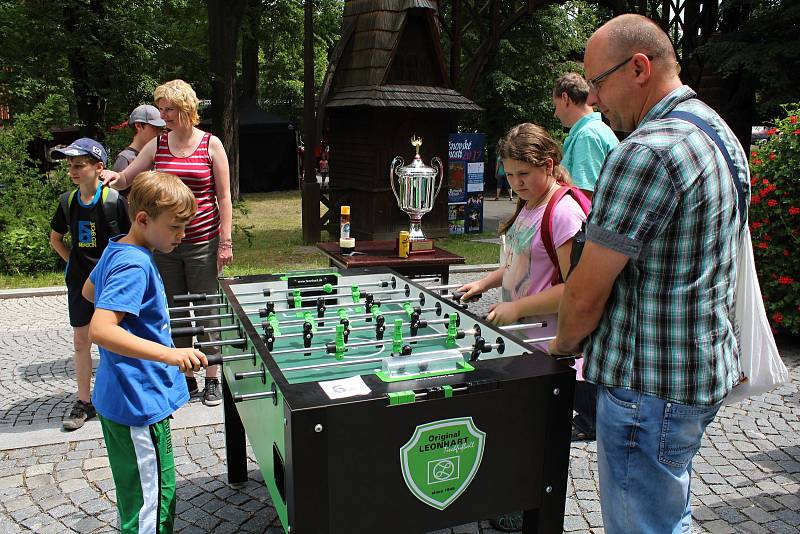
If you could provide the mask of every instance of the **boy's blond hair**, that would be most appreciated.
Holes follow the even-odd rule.
[[[192,127],[200,123],[198,112],[199,101],[193,88],[186,82],[180,79],[176,79],[158,86],[154,92],[154,100],[157,106],[159,100],[164,99],[168,101],[180,111],[180,123],[187,119]]]
[[[135,177],[128,199],[130,217],[133,222],[137,213],[143,211],[155,219],[164,212],[169,212],[181,221],[188,221],[196,215],[197,205],[193,192],[181,180],[172,174],[156,171],[145,171]]]

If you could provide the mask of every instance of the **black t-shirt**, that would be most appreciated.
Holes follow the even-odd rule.
[[[71,233],[71,248],[65,276],[67,284],[83,284],[91,271],[99,260],[111,236],[111,231],[102,208],[101,186],[90,205],[82,204],[79,191],[75,193],[70,205],[69,228],[60,204],[58,205],[51,222],[51,229],[60,234]],[[116,208],[118,225],[122,233],[128,233],[130,226],[126,200],[120,195]]]

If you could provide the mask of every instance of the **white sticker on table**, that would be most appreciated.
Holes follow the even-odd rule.
[[[350,378],[337,380],[317,382],[330,399],[338,399],[369,394],[371,390],[366,384],[360,376],[355,376]]]

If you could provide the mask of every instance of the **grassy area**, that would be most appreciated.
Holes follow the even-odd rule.
[[[225,270],[226,275],[231,276],[318,268],[327,266],[326,258],[313,246],[306,246],[302,244],[301,207],[299,191],[250,194],[246,195],[243,210],[235,210],[234,224],[246,228],[248,232],[236,231],[234,237],[234,264]],[[497,263],[499,253],[499,245],[477,242],[473,239],[497,237],[489,233],[477,235],[448,237],[435,240],[437,245],[465,258],[467,264]],[[19,288],[63,285],[63,272],[18,276],[0,275],[0,288]],[[327,232],[323,232],[322,240],[329,239]]]

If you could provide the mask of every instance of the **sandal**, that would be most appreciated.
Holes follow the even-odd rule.
[[[571,440],[572,442],[581,441],[591,441],[595,440],[595,434],[593,433],[584,432],[574,425],[572,427]]]
[[[523,516],[521,511],[509,514],[504,514],[490,520],[491,526],[495,529],[504,532],[518,532],[522,530],[523,522]]]

